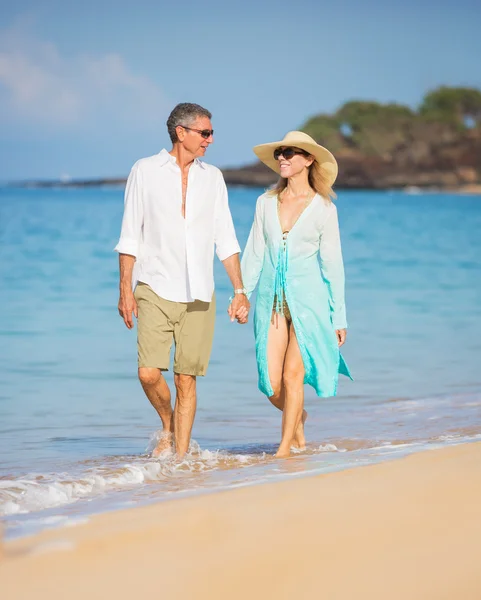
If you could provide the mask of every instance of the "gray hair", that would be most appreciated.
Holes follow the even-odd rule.
[[[181,103],[176,105],[170,114],[166,123],[169,135],[172,143],[178,142],[178,139],[176,131],[176,127],[180,125],[190,126],[199,117],[206,117],[210,119],[212,118],[212,114],[208,110],[197,104],[193,103]]]

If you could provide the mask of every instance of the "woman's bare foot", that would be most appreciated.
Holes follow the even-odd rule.
[[[159,440],[157,445],[152,452],[151,456],[155,458],[156,457],[160,456],[163,452],[167,450],[171,450],[173,445],[173,436],[171,432],[161,432]]]
[[[290,457],[290,448],[286,449],[279,447],[275,455],[275,458],[286,458]]]
[[[305,450],[306,442],[304,432],[304,426],[308,416],[308,414],[304,409],[301,420],[296,431],[296,433],[292,443],[292,447],[301,450]]]
[[[305,446],[304,425],[308,417],[308,413],[304,410],[303,411],[301,421],[298,426],[295,436],[291,443],[289,448],[286,449],[280,445],[275,455],[275,458],[285,458],[289,457],[291,452],[291,448],[297,450],[304,450]]]

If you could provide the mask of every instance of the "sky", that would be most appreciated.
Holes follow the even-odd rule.
[[[281,139],[287,131],[299,128],[311,115],[334,111],[347,101],[358,99],[403,103],[415,108],[426,92],[441,85],[481,87],[481,2],[472,0],[406,0],[400,1],[249,0],[157,1],[59,0],[0,0],[0,181],[68,177],[77,178],[126,176],[135,160],[171,147],[165,125],[169,112],[179,102],[197,102],[213,112],[214,142],[204,159],[221,167],[242,165],[253,161],[252,145]]]

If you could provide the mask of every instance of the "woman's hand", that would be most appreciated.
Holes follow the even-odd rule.
[[[338,341],[338,346],[340,347],[344,344],[346,339],[347,331],[346,329],[338,329],[337,331],[336,329],[336,334]]]

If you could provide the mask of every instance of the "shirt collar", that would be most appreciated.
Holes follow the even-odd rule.
[[[165,149],[162,149],[158,155],[160,162],[160,166],[164,166],[170,162],[172,164],[178,166],[175,157],[173,156]],[[193,163],[204,169],[206,168],[204,164],[200,159],[196,158]]]

